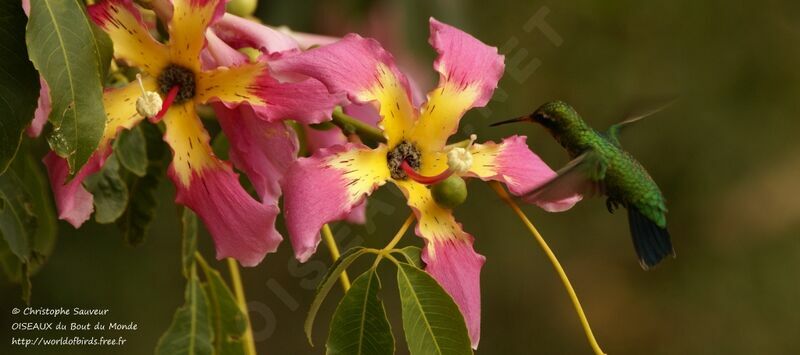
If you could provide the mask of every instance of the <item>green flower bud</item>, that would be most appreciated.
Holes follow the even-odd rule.
[[[254,48],[250,47],[246,47],[238,49],[239,52],[246,55],[251,63],[254,63],[258,61],[258,59],[262,53],[258,50]]]
[[[255,11],[257,4],[258,0],[232,0],[226,4],[226,11],[230,13],[242,17],[252,16]]]
[[[467,188],[464,179],[456,175],[452,175],[444,180],[434,185],[431,190],[434,199],[440,206],[452,209],[461,204],[467,199]]]

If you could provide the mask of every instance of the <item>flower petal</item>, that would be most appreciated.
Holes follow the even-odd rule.
[[[524,195],[555,177],[556,173],[534,153],[530,150],[526,142],[526,137],[516,135],[504,139],[500,144],[489,142],[482,144],[473,144],[470,149],[473,159],[473,164],[467,175],[477,177],[485,181],[492,180],[499,181],[506,184],[512,194],[519,196]],[[581,195],[577,195],[568,198],[553,201],[547,200],[525,201],[536,204],[548,212],[558,212],[570,209],[575,204],[581,200]]]
[[[226,1],[222,0],[173,0],[173,13],[169,25],[169,43],[170,59],[172,63],[181,65],[199,72],[200,66],[199,55],[205,43],[205,33],[208,26],[223,15]]]
[[[97,150],[70,181],[68,162],[51,151],[44,157],[43,162],[46,166],[58,213],[58,218],[67,221],[76,228],[80,227],[85,221],[89,219],[94,209],[93,204],[93,196],[84,187],[82,183],[88,176],[100,170],[111,151],[107,145]]]
[[[123,87],[106,89],[103,94],[103,102],[106,115],[106,124],[102,140],[106,142],[112,140],[121,129],[129,129],[136,125],[144,118],[136,111],[136,101],[141,95],[141,89],[138,82],[132,82]],[[146,91],[156,91],[156,80],[149,76],[142,79],[142,83]]]
[[[428,242],[422,253],[422,258],[426,265],[425,269],[451,296],[459,307],[465,319],[473,348],[477,349],[480,338],[481,308],[480,289],[480,272],[486,258],[473,250],[473,239],[470,235],[467,239],[438,242]]]
[[[276,204],[281,193],[280,182],[296,158],[298,147],[297,138],[292,130],[283,122],[267,122],[258,118],[249,105],[242,105],[237,108],[230,109],[219,103],[214,103],[214,108],[223,131],[230,142],[230,159],[238,169],[243,170],[253,184],[263,203]]]
[[[246,47],[250,47],[268,53],[275,53],[289,51],[299,51],[299,45],[293,38],[282,32],[250,20],[226,13],[221,19],[213,24],[212,28],[219,38],[220,38],[229,45],[237,49]]]
[[[330,94],[320,82],[311,79],[307,79],[300,82],[293,82],[281,83],[272,77],[265,62],[245,64],[230,68],[224,67],[198,74],[197,102],[204,102],[221,101],[229,104],[247,101],[256,111],[261,118],[271,121],[292,118],[304,123],[318,123],[329,119],[333,108],[342,100],[335,95]]]
[[[355,205],[359,204],[377,187],[383,185],[390,176],[386,161],[386,146],[380,146],[374,150],[362,145],[350,143],[320,150],[311,157],[298,159],[287,175],[284,186],[284,206],[286,223],[297,259],[304,262],[314,253],[320,240],[319,231],[324,223],[346,218]]]
[[[241,186],[237,176],[228,165],[219,162],[213,166],[206,167],[198,171],[193,171],[189,185],[183,185],[179,177],[175,175],[175,170],[171,168],[169,174],[176,186],[177,191],[176,202],[185,205],[198,214],[214,239],[218,259],[229,257],[235,258],[244,266],[254,266],[260,263],[267,253],[275,252],[282,238],[275,228],[275,222],[278,212],[278,207],[270,204],[261,204],[250,196]]]
[[[486,258],[474,252],[472,247],[473,237],[462,229],[461,224],[457,222],[452,214],[452,210],[443,208],[434,201],[430,191],[426,186],[409,180],[395,182],[407,198],[407,202],[414,212],[418,222],[415,230],[417,235],[425,239],[426,245],[423,255],[423,259],[426,263],[426,269],[442,286],[453,298],[464,316],[472,341],[473,347],[477,347],[480,336],[480,270]]]
[[[177,191],[176,202],[187,206],[199,215],[214,239],[218,258],[233,257],[245,266],[257,266],[267,253],[275,251],[282,238],[275,228],[275,221],[279,210],[275,204],[262,204],[248,194],[240,184],[238,178],[229,165],[219,160],[214,156],[208,143],[209,137],[195,111],[192,103],[170,107],[163,120],[167,128],[164,138],[173,151],[173,158],[168,174],[174,183]]]
[[[173,105],[166,113],[163,119],[166,126],[166,131],[164,138],[173,151],[173,159],[171,165],[171,169],[176,181],[176,186],[179,182],[184,186],[189,186],[193,173],[213,167],[218,164],[209,145],[210,137],[196,113],[193,103],[189,102],[181,105]]]
[[[44,78],[40,76],[40,89],[37,108],[36,108],[32,122],[26,129],[27,136],[34,138],[40,135],[44,126],[47,122],[51,111],[51,100],[49,92],[49,88]]]
[[[458,124],[464,113],[471,108],[486,106],[504,70],[504,57],[497,52],[497,48],[488,46],[463,31],[430,18],[431,37],[429,41],[439,55],[434,64],[435,69],[440,73],[439,86],[428,94],[428,101],[421,110],[420,123],[414,133],[419,142],[428,146],[433,150],[441,149],[446,143],[447,138],[457,130]]]
[[[212,59],[207,62],[203,61],[203,70],[212,70],[219,66],[229,66],[227,67],[248,63],[249,59],[246,55],[233,48],[217,36],[216,32],[210,28],[206,33],[206,39],[207,43],[206,50],[202,52],[203,55],[208,54],[207,58]]]
[[[376,102],[382,118],[381,124],[390,147],[402,141],[405,132],[409,132],[416,118],[416,111],[411,103],[409,85],[407,79],[396,67],[392,56],[380,46],[378,42],[372,39],[366,39],[351,33],[338,42],[306,51],[298,55],[285,56],[270,62],[271,67],[276,71],[298,73],[318,80],[325,84],[331,92],[345,92],[349,99],[357,103]]]
[[[304,124],[304,129],[306,148],[312,154],[317,151],[324,148],[329,148],[336,145],[344,145],[349,141],[339,127],[331,127],[325,130],[314,129]],[[345,219],[345,221],[355,224],[362,224],[366,223],[366,208],[367,200],[365,199],[362,203],[355,206]],[[356,105],[348,105],[351,107]]]
[[[149,33],[140,15],[139,11],[133,4],[131,0],[103,0],[87,7],[89,15],[95,23],[106,31],[113,42],[115,57],[120,57],[141,68],[148,73],[154,73],[162,69],[169,59],[167,47],[155,40]]]

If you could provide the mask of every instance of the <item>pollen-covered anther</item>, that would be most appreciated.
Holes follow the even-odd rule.
[[[456,147],[452,149],[447,152],[447,162],[448,166],[453,172],[457,174],[461,174],[467,172],[471,167],[473,163],[473,158],[471,153],[465,148]]]
[[[161,97],[155,92],[145,90],[141,77],[141,73],[136,75],[142,94],[136,101],[136,109],[138,114],[144,117],[153,117],[157,115],[162,108],[163,103]]]
[[[391,177],[396,180],[402,180],[407,178],[408,176],[402,166],[404,161],[414,170],[418,170],[421,165],[420,153],[419,149],[409,142],[403,141],[390,151],[387,154],[387,161]]]
[[[194,71],[188,68],[174,64],[170,64],[159,74],[158,79],[159,90],[161,94],[166,95],[175,87],[179,88],[174,100],[174,104],[180,104],[195,97],[196,89],[196,79]]]

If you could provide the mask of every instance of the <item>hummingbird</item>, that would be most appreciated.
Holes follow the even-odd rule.
[[[491,124],[495,126],[515,122],[533,122],[542,125],[569,154],[571,161],[557,171],[556,177],[529,192],[522,199],[560,199],[580,194],[584,196],[606,196],[606,209],[611,213],[620,206],[627,209],[630,232],[640,265],[646,270],[656,265],[668,255],[676,257],[667,228],[665,199],[658,186],[643,166],[629,153],[622,148],[619,139],[620,132],[630,125],[666,107],[667,105],[636,115],[632,115],[620,122],[611,126],[604,132],[599,132],[589,126],[571,106],[561,101],[553,101],[541,105],[533,114]]]

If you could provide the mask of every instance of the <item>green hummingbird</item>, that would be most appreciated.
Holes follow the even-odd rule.
[[[662,109],[667,105],[630,117],[610,127],[604,132],[599,132],[588,125],[572,107],[562,101],[552,101],[544,104],[530,115],[495,123],[491,126],[515,122],[534,122],[544,126],[567,152],[572,160],[557,172],[556,177],[530,192],[522,199],[558,199],[573,196],[577,193],[586,196],[603,195],[607,197],[606,206],[611,213],[620,206],[627,208],[630,230],[634,246],[641,266],[646,270],[656,265],[668,255],[676,257],[667,228],[665,199],[658,186],[642,165],[630,154],[623,149],[619,140],[619,132],[631,124]]]

